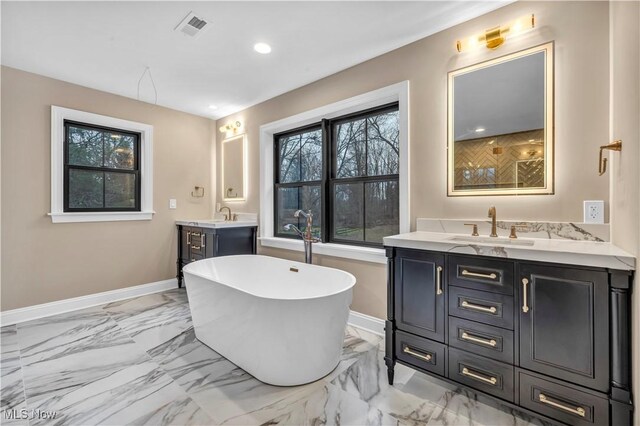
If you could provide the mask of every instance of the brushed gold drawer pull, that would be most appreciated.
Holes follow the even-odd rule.
[[[200,250],[201,247],[200,246],[192,245],[192,249],[196,250]]]
[[[472,378],[492,385],[496,385],[497,381],[497,378],[493,377],[489,377],[489,378],[485,377],[470,371],[468,368],[464,367],[462,370],[462,374],[464,375]]]
[[[462,307],[482,312],[494,314],[497,312],[497,308],[492,306],[493,307],[488,307],[472,304],[465,300],[463,300],[461,304]]]
[[[202,234],[201,239],[201,246],[204,250],[205,247],[206,239],[206,234]]]
[[[539,398],[540,402],[565,411],[574,414],[578,415],[585,418],[586,412],[585,408],[579,407],[573,408],[553,401],[549,399],[546,395],[540,393]]]
[[[196,237],[200,237],[201,235],[200,233],[194,232],[191,234]]]
[[[523,278],[522,280],[523,294],[523,302],[522,311],[526,314],[529,310],[529,308],[527,300],[527,287],[529,283],[529,281],[527,278]]]
[[[464,276],[483,278],[495,280],[497,278],[497,274],[493,273],[487,274],[475,272],[472,272],[465,269],[463,269],[461,273]]]
[[[442,285],[442,273],[443,269],[441,266],[437,266],[436,277],[436,294],[439,295],[443,294]]]
[[[414,357],[421,359],[425,361],[430,362],[432,358],[432,354],[424,354],[413,351],[411,348],[405,345],[403,348],[403,352]]]
[[[191,239],[190,241],[191,231],[187,231],[187,245],[191,245]]]
[[[463,332],[461,336],[462,339],[465,340],[485,345],[489,346],[494,347],[497,345],[497,341],[494,339],[486,339],[478,337],[471,335],[466,332]]]

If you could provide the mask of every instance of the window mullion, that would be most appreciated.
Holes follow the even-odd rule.
[[[365,192],[366,190],[366,186],[365,181],[362,181],[362,215],[363,237],[363,242],[367,242],[366,233],[366,196]],[[365,123],[364,130],[365,148],[364,165],[365,173],[365,177],[369,177],[368,162],[368,127],[369,123],[368,116],[364,118]]]
[[[323,157],[323,164],[321,192],[321,212],[322,216],[321,239],[325,243],[329,241],[330,227],[332,222],[331,213],[331,200],[330,181],[332,166],[332,138],[330,132],[330,122],[326,119],[322,119],[322,135]]]

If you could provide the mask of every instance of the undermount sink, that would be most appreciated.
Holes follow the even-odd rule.
[[[451,241],[458,242],[473,243],[477,243],[497,245],[527,246],[533,246],[536,242],[532,240],[522,239],[515,239],[504,237],[490,237],[468,236],[470,237],[462,236],[456,236],[449,239]]]

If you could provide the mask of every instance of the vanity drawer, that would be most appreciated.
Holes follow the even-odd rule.
[[[207,235],[203,232],[197,231],[191,233],[190,238],[190,252],[192,255],[197,254],[204,256],[206,255]]]
[[[605,395],[597,396],[594,392],[583,390],[573,386],[567,386],[519,371],[519,405],[539,413],[571,425],[607,425],[609,421],[609,403]]]
[[[192,252],[191,254],[191,258],[189,259],[187,263],[189,263],[193,261],[196,261],[201,260],[205,258],[204,252],[201,254]]]
[[[449,285],[481,290],[512,295],[514,291],[514,275],[515,266],[513,262],[481,258],[470,256],[449,256],[448,263]]]
[[[449,348],[448,373],[448,377],[451,379],[508,401],[513,402],[514,398],[514,367],[453,348]]]
[[[446,371],[445,367],[446,359],[446,346],[440,343],[396,330],[396,357],[401,360],[428,371],[444,376]]]
[[[514,360],[514,331],[453,317],[449,317],[449,345],[455,347],[493,359],[512,364]]]
[[[469,289],[465,288],[449,286],[449,315],[472,320],[512,330],[514,329],[514,300],[512,296]]]

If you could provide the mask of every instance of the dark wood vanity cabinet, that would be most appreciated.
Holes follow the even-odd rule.
[[[253,226],[247,226],[220,228],[210,228],[180,225],[177,225],[178,237],[177,276],[179,288],[183,285],[183,277],[182,268],[187,264],[199,260],[207,258],[230,255],[249,254],[256,254],[257,248],[257,227]]]
[[[553,422],[580,425],[630,425],[632,421],[630,321],[631,272],[606,269],[434,252],[401,248],[387,247],[388,265],[388,308],[386,326],[386,354],[389,382],[393,383],[393,367],[398,362],[448,381],[471,388],[479,395],[499,400],[501,404],[524,411]]]

